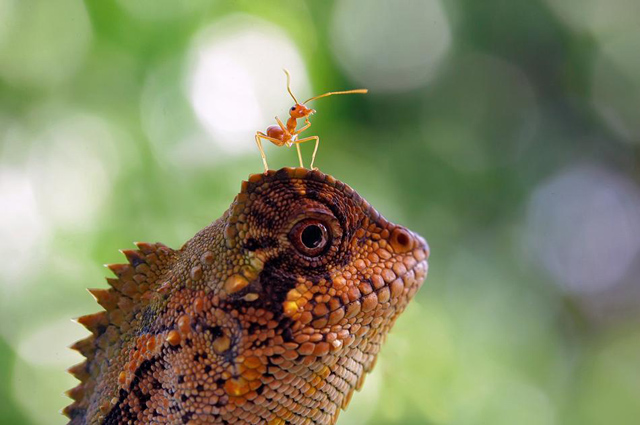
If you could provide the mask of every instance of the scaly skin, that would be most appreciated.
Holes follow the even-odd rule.
[[[73,424],[333,424],[374,365],[380,347],[394,322],[421,285],[427,273],[428,248],[423,238],[384,219],[350,187],[321,172],[287,168],[249,177],[229,209],[222,217],[201,231],[177,251],[160,244],[137,243],[139,250],[124,251],[130,264],[109,266],[118,279],[108,279],[111,289],[90,291],[106,311],[77,319],[93,333],[73,346],[88,359],[69,370],[82,382],[68,393],[75,401],[63,411]]]

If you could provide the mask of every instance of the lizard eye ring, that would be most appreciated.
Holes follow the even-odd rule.
[[[320,221],[315,219],[308,219],[298,222],[292,229],[289,234],[289,238],[295,248],[302,254],[308,257],[316,257],[324,253],[330,245],[331,239],[331,235],[326,225]]]

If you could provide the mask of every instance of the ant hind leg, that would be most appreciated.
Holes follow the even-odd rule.
[[[266,140],[271,142],[277,146],[283,146],[284,143],[283,140],[268,136],[262,132],[258,131],[255,136],[255,139],[260,151],[263,161],[265,168],[265,174],[267,174],[268,166],[266,161],[266,157],[262,145],[261,140]]]
[[[315,138],[315,143],[314,150],[312,155],[311,166],[310,164],[311,169],[317,170],[319,168],[315,167],[314,169],[314,164],[316,155],[319,145],[319,138],[318,136],[314,136]]]
[[[263,163],[265,169],[264,173],[266,174],[268,171],[268,166],[265,153],[264,152],[261,142],[261,135],[260,133],[256,133],[255,138],[255,140],[259,148]]]

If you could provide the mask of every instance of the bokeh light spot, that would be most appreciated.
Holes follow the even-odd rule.
[[[0,223],[0,256],[3,260],[0,269],[1,292],[5,297],[14,290],[22,289],[26,280],[26,272],[30,270],[34,271],[33,265],[38,263],[37,259],[40,255],[46,243],[45,239],[46,229],[41,215],[38,210],[33,188],[27,172],[19,168],[3,164],[0,168]]]
[[[254,135],[257,130],[265,131],[267,125],[274,123],[273,116],[277,114],[285,121],[285,113],[293,102],[286,91],[286,82],[282,67],[287,68],[292,73],[292,89],[297,96],[303,98],[308,91],[308,80],[302,59],[294,44],[278,27],[253,17],[242,15],[235,15],[217,22],[210,28],[203,31],[196,39],[193,49],[193,65],[187,81],[190,100],[199,120],[221,150],[233,154],[256,149]]]
[[[18,343],[17,351],[19,356],[25,361],[33,365],[48,366],[55,368],[64,368],[75,362],[78,363],[84,359],[80,354],[66,347],[67,347],[75,342],[88,336],[89,332],[81,326],[65,317],[57,320],[52,320],[35,329],[30,333],[21,333],[22,338]]]
[[[601,167],[585,165],[564,171],[536,189],[529,202],[525,240],[535,257],[561,285],[572,292],[585,293],[602,291],[618,283],[625,275],[640,251],[640,192],[632,182]]]
[[[47,216],[55,226],[76,231],[90,228],[101,207],[108,201],[112,181],[119,171],[113,131],[109,125],[98,117],[87,115],[76,115],[67,117],[48,127],[36,139],[29,165],[29,171],[39,208],[47,212]]]
[[[401,5],[384,0],[344,0],[335,3],[332,30],[332,50],[345,71],[356,81],[375,91],[397,92],[410,90],[426,84],[435,74],[451,45],[451,31],[449,23],[439,0],[413,1],[405,1]]]
[[[75,325],[80,331],[73,330],[74,324],[69,319],[54,319],[25,337],[20,343],[18,349],[19,356],[12,366],[10,383],[13,396],[26,414],[30,419],[29,423],[36,424],[64,424],[69,422],[58,412],[71,402],[63,393],[78,384],[77,380],[69,374],[65,374],[63,370],[71,365],[82,361],[82,356],[66,348],[82,331],[80,325]]]

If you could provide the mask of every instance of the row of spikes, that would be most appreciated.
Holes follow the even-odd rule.
[[[113,335],[109,339],[104,335],[110,324],[120,329],[128,325],[127,319],[137,305],[148,300],[160,284],[157,280],[163,274],[175,255],[175,251],[161,243],[152,244],[141,242],[136,242],[137,250],[121,250],[129,262],[125,264],[110,264],[105,266],[114,273],[116,277],[106,279],[111,288],[103,289],[88,289],[88,291],[105,310],[99,312],[79,317],[74,320],[90,331],[91,335],[78,341],[69,347],[83,355],[86,360],[69,368],[68,372],[80,381],[78,385],[65,393],[75,402],[65,408],[62,413],[71,419],[80,408],[79,402],[84,398],[90,376],[90,363],[96,355],[96,351],[113,342],[111,339],[119,334]]]

